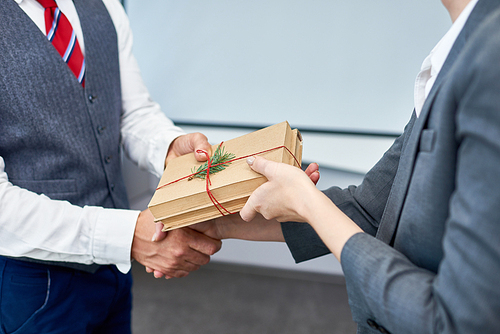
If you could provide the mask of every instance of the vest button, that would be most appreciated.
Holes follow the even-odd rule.
[[[111,185],[110,183],[110,187],[111,191],[114,191],[115,187],[116,186],[112,183]]]
[[[102,134],[106,128],[107,127],[99,126],[97,128],[97,132],[100,134]]]
[[[89,94],[88,97],[89,102],[92,103],[96,100],[97,96],[95,95]]]
[[[110,155],[108,156],[106,156],[105,159],[105,163],[108,164],[111,162],[112,156]]]

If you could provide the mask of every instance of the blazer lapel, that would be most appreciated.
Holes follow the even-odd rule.
[[[445,82],[448,74],[454,63],[467,41],[469,37],[486,16],[493,10],[500,5],[500,2],[495,0],[479,0],[463,28],[452,48],[423,106],[422,112],[416,121],[412,130],[405,149],[401,153],[400,161],[398,169],[384,213],[376,235],[376,238],[388,244],[393,244],[395,234],[410,182],[419,143],[420,136],[432,108],[433,103],[439,91],[440,86]]]

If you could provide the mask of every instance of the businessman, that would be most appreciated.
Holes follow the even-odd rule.
[[[132,51],[132,37],[127,17],[118,0],[0,0],[0,333],[130,333],[131,303],[131,260],[135,259],[144,265],[159,268],[170,277],[182,277],[209,261],[211,255],[220,248],[220,242],[188,228],[170,233],[165,240],[155,243],[150,239],[155,231],[151,212],[129,210],[121,169],[121,149],[142,168],[160,176],[168,159],[200,149],[211,150],[206,137],[200,134],[185,134],[169,120],[152,100],[143,82]]]

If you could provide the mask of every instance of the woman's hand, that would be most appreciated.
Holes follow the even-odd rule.
[[[362,231],[354,222],[335,206],[333,202],[315,187],[310,169],[306,173],[295,167],[280,163],[269,161],[261,157],[257,157],[248,161],[252,169],[266,176],[268,181],[254,191],[240,213],[243,220],[250,221],[259,213],[266,219],[274,219],[278,221],[292,221],[307,222],[314,228],[325,244],[339,260],[343,248],[348,239],[353,235]]]
[[[318,168],[317,164],[311,164],[305,172],[295,167],[281,163],[272,162],[261,157],[252,157],[246,160],[253,170],[265,176],[269,180],[254,191],[241,211],[240,214],[244,221],[251,221],[258,212],[267,220],[274,219],[281,222],[286,221],[298,221],[307,222],[308,203],[314,200],[314,197],[322,195],[315,185],[319,178]]]

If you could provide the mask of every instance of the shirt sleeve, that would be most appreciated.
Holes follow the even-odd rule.
[[[114,23],[118,36],[120,69],[122,90],[122,103],[123,107],[121,125],[122,143],[124,150],[128,157],[142,169],[148,171],[158,177],[162,175],[167,151],[173,140],[184,133],[180,128],[175,126],[171,120],[163,113],[158,103],[153,101],[143,81],[137,61],[132,52],[133,38],[128,18],[122,6],[118,0],[103,0]]]
[[[0,156],[0,225],[2,229],[0,236],[0,255],[16,257],[27,257],[47,261],[70,262],[86,264],[116,264],[119,270],[125,273],[129,271],[131,264],[131,244],[139,211],[110,209],[89,206],[81,207],[73,205],[66,201],[53,200],[44,195],[40,195],[11,184],[6,173],[4,160]]]

